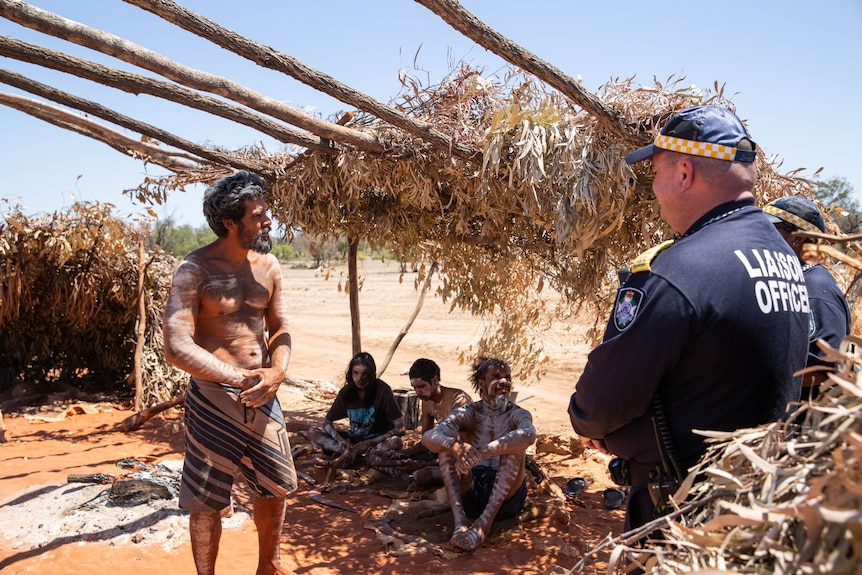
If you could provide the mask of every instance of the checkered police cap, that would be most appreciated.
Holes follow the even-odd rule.
[[[814,232],[825,232],[825,223],[820,211],[814,202],[802,196],[785,196],[772,201],[763,208],[769,219],[773,224],[782,223],[788,223],[805,231]]]
[[[626,163],[631,164],[647,159],[660,150],[666,150],[686,154],[730,161],[753,162],[756,156],[756,145],[750,138],[740,119],[728,109],[716,106],[699,106],[688,108],[677,113],[666,123],[654,143],[631,152],[626,157]],[[744,139],[747,143],[745,149],[739,149],[739,145]]]

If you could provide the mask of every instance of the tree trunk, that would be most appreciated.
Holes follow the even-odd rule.
[[[362,351],[358,293],[359,287],[357,263],[358,247],[359,239],[354,237],[349,237],[348,262],[349,300],[351,320],[352,342],[352,351],[354,355]]]
[[[0,55],[67,73],[133,94],[144,93],[216,115],[247,126],[283,142],[330,153],[335,152],[328,143],[323,143],[320,138],[296,131],[260,114],[256,114],[243,107],[232,105],[221,100],[169,82],[104,66],[100,64],[0,35]]]
[[[104,143],[125,155],[131,155],[161,166],[175,172],[202,168],[199,164],[185,155],[167,151],[157,146],[144,143],[96,123],[84,117],[72,114],[67,111],[35,100],[0,91],[0,104],[6,105],[64,129],[72,131]]]
[[[382,103],[297,60],[291,56],[246,38],[172,1],[158,0],[124,0],[128,3],[155,14],[172,23],[223,48],[254,62],[259,65],[291,76],[307,85],[380,118],[431,143],[436,147],[462,159],[481,158],[480,151],[470,144],[459,143],[435,129],[433,125],[410,117],[398,110]]]
[[[33,94],[76,109],[131,130],[199,157],[189,159],[202,164],[206,159],[218,166],[228,166],[236,170],[244,169],[254,171],[262,171],[258,167],[226,153],[205,148],[153,126],[133,119],[90,101],[37,82],[11,71],[0,69],[0,81],[27,91]]]
[[[21,25],[103,53],[123,61],[159,74],[173,81],[194,89],[206,91],[232,100],[330,140],[344,142],[358,148],[378,153],[383,152],[384,147],[373,134],[342,126],[316,118],[279,101],[259,93],[229,79],[186,67],[162,55],[104,31],[93,28],[26,4],[22,2],[14,2],[15,8],[0,2],[0,15]]]

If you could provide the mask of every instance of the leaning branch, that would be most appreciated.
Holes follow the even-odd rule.
[[[576,81],[554,66],[538,57],[488,26],[462,7],[456,0],[416,0],[441,18],[456,30],[507,61],[531,73],[569,98],[623,139],[639,145],[649,141],[650,137],[625,122],[617,111],[607,106],[598,98],[586,90]]]
[[[156,73],[193,89],[205,91],[225,97],[280,120],[302,128],[329,140],[342,142],[373,153],[382,153],[384,148],[375,135],[320,120],[226,78],[186,67],[162,55],[107,32],[90,27],[29,5],[20,0],[0,0],[0,16],[32,29],[87,47]]]
[[[217,165],[228,166],[238,170],[259,170],[258,166],[253,166],[229,154],[199,146],[189,141],[153,126],[130,118],[91,101],[80,98],[29,79],[19,74],[0,68],[0,81],[53,101],[60,104],[71,107],[123,127],[205,159]]]
[[[419,297],[413,311],[404,326],[398,334],[389,349],[382,363],[378,368],[378,376],[384,373],[395,352],[403,339],[407,334],[415,321],[424,304],[424,300],[430,288],[431,281],[432,277],[439,267],[439,262],[433,262],[424,280]]]
[[[374,115],[464,160],[479,157],[479,151],[473,146],[455,141],[434,128],[432,124],[415,119],[362,93],[332,77],[310,67],[291,56],[244,37],[170,0],[123,0],[128,3],[155,14],[168,21],[223,48],[265,67],[287,74],[316,89],[366,112]]]
[[[249,110],[165,81],[108,67],[63,53],[0,35],[0,55],[67,73],[133,94],[145,93],[186,106],[201,110],[247,126],[271,136],[279,141],[330,153],[335,151],[319,138],[299,132]]]
[[[60,127],[102,142],[125,155],[133,156],[158,165],[176,173],[187,170],[200,169],[199,160],[186,155],[173,153],[126,136],[83,117],[72,114],[64,110],[39,101],[0,91],[0,104],[8,106]]]

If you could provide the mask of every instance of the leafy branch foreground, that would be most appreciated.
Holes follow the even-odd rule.
[[[830,350],[831,359],[842,362],[842,367],[831,375],[820,396],[809,403],[803,403],[789,420],[729,433],[702,433],[709,438],[709,449],[674,496],[676,511],[649,524],[614,538],[608,537],[582,559],[569,573],[582,573],[601,555],[610,554],[608,572],[624,573],[636,566],[648,573],[667,574],[714,569],[733,573],[818,574],[858,574],[862,568],[862,352],[862,339],[848,335],[840,350]],[[693,483],[695,476],[705,476],[705,481]],[[656,530],[662,535],[654,540]]]

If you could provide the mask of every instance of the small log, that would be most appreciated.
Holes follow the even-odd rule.
[[[168,401],[156,405],[128,417],[121,422],[121,427],[123,431],[128,432],[135,431],[157,414],[170,408],[184,403],[185,393],[183,393],[178,396]]]
[[[109,497],[110,501],[115,504],[125,506],[135,506],[155,500],[164,499],[172,499],[173,495],[170,489],[164,484],[148,479],[124,479],[113,482],[110,490]]]
[[[419,398],[413,390],[397,389],[392,391],[402,413],[405,427],[408,430],[414,430],[418,428],[420,421]]]
[[[89,473],[87,474],[69,474],[67,477],[67,483],[78,483],[101,484],[105,484],[112,483],[115,479],[113,475],[102,473]]]

